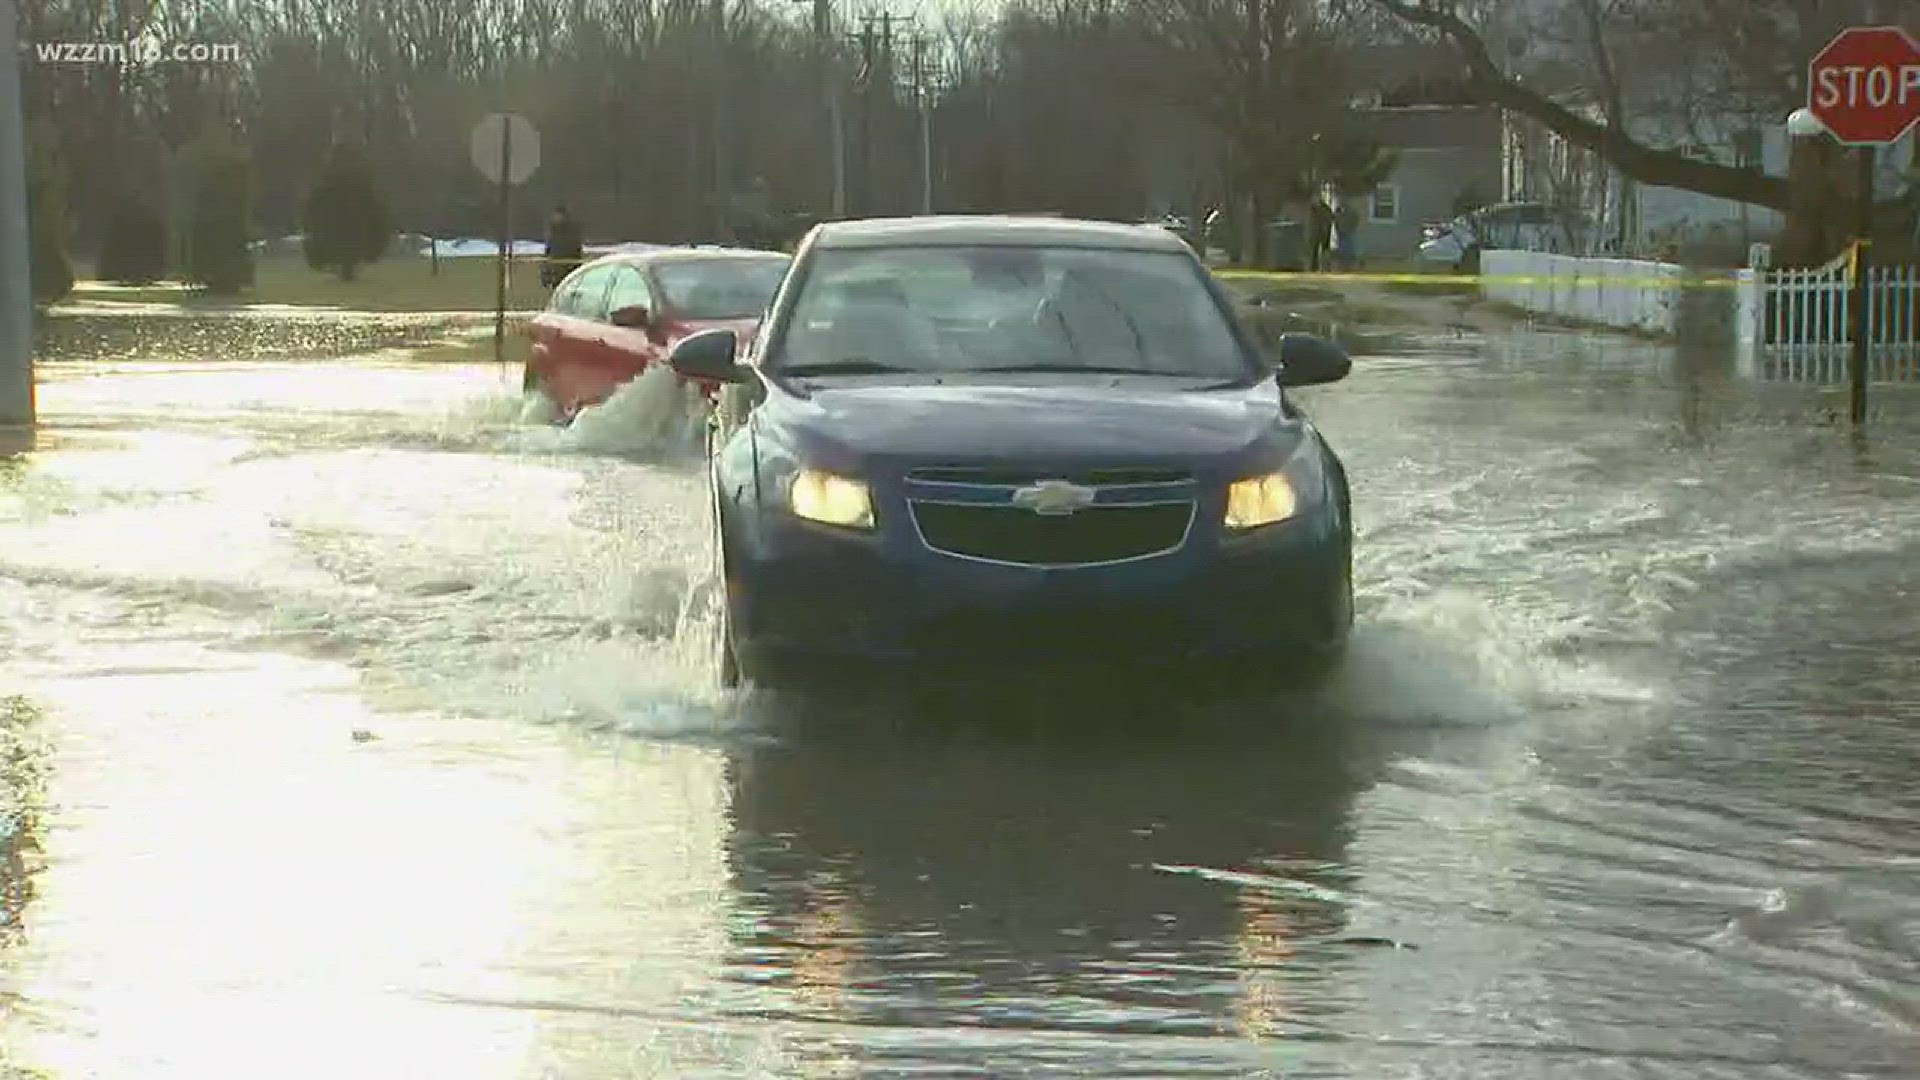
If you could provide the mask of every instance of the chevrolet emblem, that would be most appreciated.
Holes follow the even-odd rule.
[[[1014,505],[1044,516],[1068,516],[1094,503],[1096,493],[1093,488],[1080,486],[1065,480],[1044,480],[1014,492],[1011,500]]]

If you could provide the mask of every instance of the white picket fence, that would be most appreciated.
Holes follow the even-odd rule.
[[[1853,291],[1846,255],[1819,268],[1741,272],[1739,284],[1740,359],[1743,372],[1753,377],[1775,381],[1838,384],[1848,381],[1852,350],[1851,322]],[[1868,307],[1869,379],[1875,382],[1920,382],[1920,266],[1869,267]]]
[[[1685,272],[1681,266],[1660,262],[1582,257],[1518,250],[1488,250],[1481,256],[1481,292],[1488,299],[1527,311],[1602,326],[1664,334],[1674,334]]]

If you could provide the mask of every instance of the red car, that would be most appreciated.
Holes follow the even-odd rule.
[[[530,329],[532,344],[525,374],[525,388],[542,390],[557,406],[562,420],[571,420],[581,409],[601,403],[651,365],[664,364],[668,352],[678,340],[703,329],[728,328],[745,338],[751,336],[787,270],[791,257],[780,252],[711,248],[665,248],[647,252],[610,254],[582,265],[556,287],[545,310],[533,319]]]

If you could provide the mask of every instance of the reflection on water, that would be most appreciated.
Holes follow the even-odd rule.
[[[1162,692],[1105,708],[1074,693],[1023,699],[975,694],[941,708],[911,697],[841,702],[839,708],[771,720],[791,741],[732,751],[734,830],[729,844],[737,887],[760,916],[736,945],[743,978],[770,968],[791,973],[795,1014],[932,1030],[955,1026],[1061,1032],[1096,1030],[1137,1035],[1275,1035],[1323,1032],[1343,997],[1328,943],[1357,917],[1341,901],[1352,803],[1380,767],[1382,748],[1302,702],[1244,702],[1225,720],[1204,695]],[[1074,1053],[1081,1075],[1106,1075],[1126,1053],[1092,1046]],[[847,971],[860,972],[858,998],[846,998]],[[1302,960],[1297,949],[1317,943],[1321,954]]]

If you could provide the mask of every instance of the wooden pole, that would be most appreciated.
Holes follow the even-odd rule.
[[[503,117],[501,139],[499,183],[500,243],[497,261],[494,357],[497,364],[505,364],[505,314],[509,284],[510,249],[512,241],[511,214],[511,117]]]
[[[1852,249],[1852,301],[1850,313],[1851,350],[1849,406],[1852,426],[1857,430],[1864,430],[1866,421],[1868,381],[1873,327],[1869,314],[1871,295],[1871,241],[1873,217],[1875,148],[1867,145],[1857,149],[1858,180],[1857,199],[1858,214],[1857,237]]]

